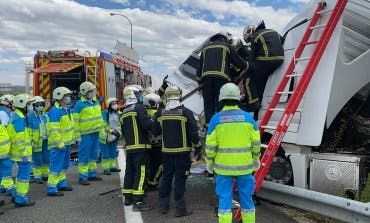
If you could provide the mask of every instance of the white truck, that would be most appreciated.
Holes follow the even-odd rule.
[[[345,192],[351,198],[361,190],[370,171],[370,98],[370,2],[366,0],[347,1],[348,2],[309,85],[289,127],[271,167],[266,179],[303,188],[334,194]],[[270,77],[266,86],[258,119],[261,120],[290,61],[307,27],[308,21],[291,30],[287,35],[284,43],[285,55],[285,62]],[[199,62],[199,54],[204,44],[201,44],[179,68],[180,72],[176,72],[170,77],[171,81],[189,91],[198,85],[193,78]],[[305,19],[310,19],[320,1],[314,0],[306,4],[294,19],[286,26],[285,31]],[[185,104],[198,116],[202,115],[202,101],[201,94],[193,95]],[[318,23],[325,24],[337,0],[327,0],[325,10]],[[281,112],[274,112],[268,125],[276,126],[281,116]],[[302,72],[308,62],[299,62],[296,66],[296,73]],[[313,50],[313,46],[307,46],[301,57],[309,57]],[[299,77],[294,77],[288,85],[291,90],[295,88]],[[311,37],[316,40],[324,29],[315,29]],[[279,106],[284,107],[289,99],[287,95],[279,100]],[[272,131],[267,130],[261,138],[266,142],[271,136]]]

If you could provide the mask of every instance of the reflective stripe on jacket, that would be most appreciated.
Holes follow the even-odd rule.
[[[122,134],[120,126],[120,117],[121,113],[120,111],[116,112],[109,112],[107,109],[102,112],[103,124],[103,129],[99,134],[99,139],[101,143],[106,144],[108,135],[109,134],[114,130],[118,131],[118,132],[121,136]],[[118,120],[116,124],[117,124],[113,129],[110,123],[109,124],[109,119],[111,115],[115,115],[117,119]]]
[[[10,154],[11,161],[12,160],[18,162],[18,161],[22,161],[22,157],[27,157],[28,161],[32,161],[32,147],[31,142],[30,131],[27,126],[26,119],[26,118],[23,114],[19,109],[15,109],[17,110],[13,114],[12,112],[11,120],[7,128],[11,143]]]
[[[9,156],[10,147],[11,145],[9,135],[7,130],[3,124],[1,122],[0,124],[0,159],[3,159]]]
[[[159,134],[159,135],[153,133],[153,131],[150,131],[148,137],[149,135],[149,140],[151,145],[156,146],[162,146],[162,135]],[[155,115],[157,111],[156,109],[147,109],[147,112],[149,116],[150,116],[153,121],[155,117]]]
[[[83,135],[92,133],[99,132],[103,129],[103,122],[101,110],[101,107],[99,103],[95,98],[90,102],[83,97],[79,100],[78,100],[74,106],[73,110],[73,114],[75,126],[75,133],[77,138]]]
[[[33,152],[41,152],[42,150],[42,144],[43,140],[42,135],[42,128],[44,128],[43,123],[42,125],[41,119],[45,124],[45,126],[47,126],[48,118],[46,114],[42,114],[41,117],[37,114],[34,112],[27,116],[27,120],[28,126],[30,130],[31,137],[32,147]],[[46,132],[48,131],[46,130],[45,130]]]
[[[272,61],[280,60],[284,60],[284,51],[281,40],[282,37],[275,31],[270,29],[257,30],[253,38],[251,47],[252,47],[253,56],[252,60],[274,60]]]
[[[255,122],[250,114],[240,109],[236,106],[225,106],[222,111],[217,113],[212,118],[208,130],[206,138],[206,162],[209,164],[214,164],[214,170],[217,174],[229,176],[236,176],[250,174],[256,169],[257,161],[260,156],[260,136],[257,124]]]
[[[47,123],[48,135],[49,136],[48,141],[48,148],[62,148],[65,146],[73,144],[75,142],[74,127],[74,121],[73,117],[69,108],[64,108],[57,102],[55,102],[53,107],[50,110],[48,114],[49,116],[49,122]]]

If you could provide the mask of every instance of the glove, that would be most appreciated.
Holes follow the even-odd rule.
[[[60,151],[65,152],[67,149],[64,145],[61,149],[60,147]]]
[[[209,174],[213,174],[214,164],[206,164],[206,170]]]
[[[27,156],[23,156],[22,159],[22,163],[28,163],[29,161]]]
[[[202,156],[201,151],[201,146],[197,147],[195,147],[194,159],[195,157],[198,162],[201,158],[201,154]]]
[[[120,138],[120,136],[119,132],[115,129],[110,133],[116,137],[116,139]]]
[[[116,136],[112,134],[108,134],[107,141],[109,143],[114,141],[118,138]]]

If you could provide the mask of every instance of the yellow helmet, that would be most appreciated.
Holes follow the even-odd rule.
[[[164,95],[167,101],[168,100],[179,100],[181,98],[182,94],[182,90],[177,86],[174,85],[172,86],[167,87],[167,88]]]
[[[86,96],[89,91],[97,89],[96,88],[96,87],[93,83],[89,82],[83,82],[80,86],[80,91],[81,95],[82,95]]]
[[[59,87],[57,88],[53,91],[53,99],[58,100],[62,100],[64,96],[64,95],[73,93],[67,88],[65,87]]]
[[[10,94],[7,94],[0,97],[0,104],[3,105],[7,105],[12,104],[14,100],[14,96]]]
[[[27,103],[35,101],[35,99],[31,96],[28,94],[19,94],[15,96],[14,99],[13,105],[14,107],[23,109],[26,108],[27,104]]]

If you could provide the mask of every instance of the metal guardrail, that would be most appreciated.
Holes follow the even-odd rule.
[[[332,195],[290,186],[264,181],[261,189],[257,196],[270,201],[283,204],[316,213],[346,222],[355,223],[370,223],[370,203],[364,203]]]

